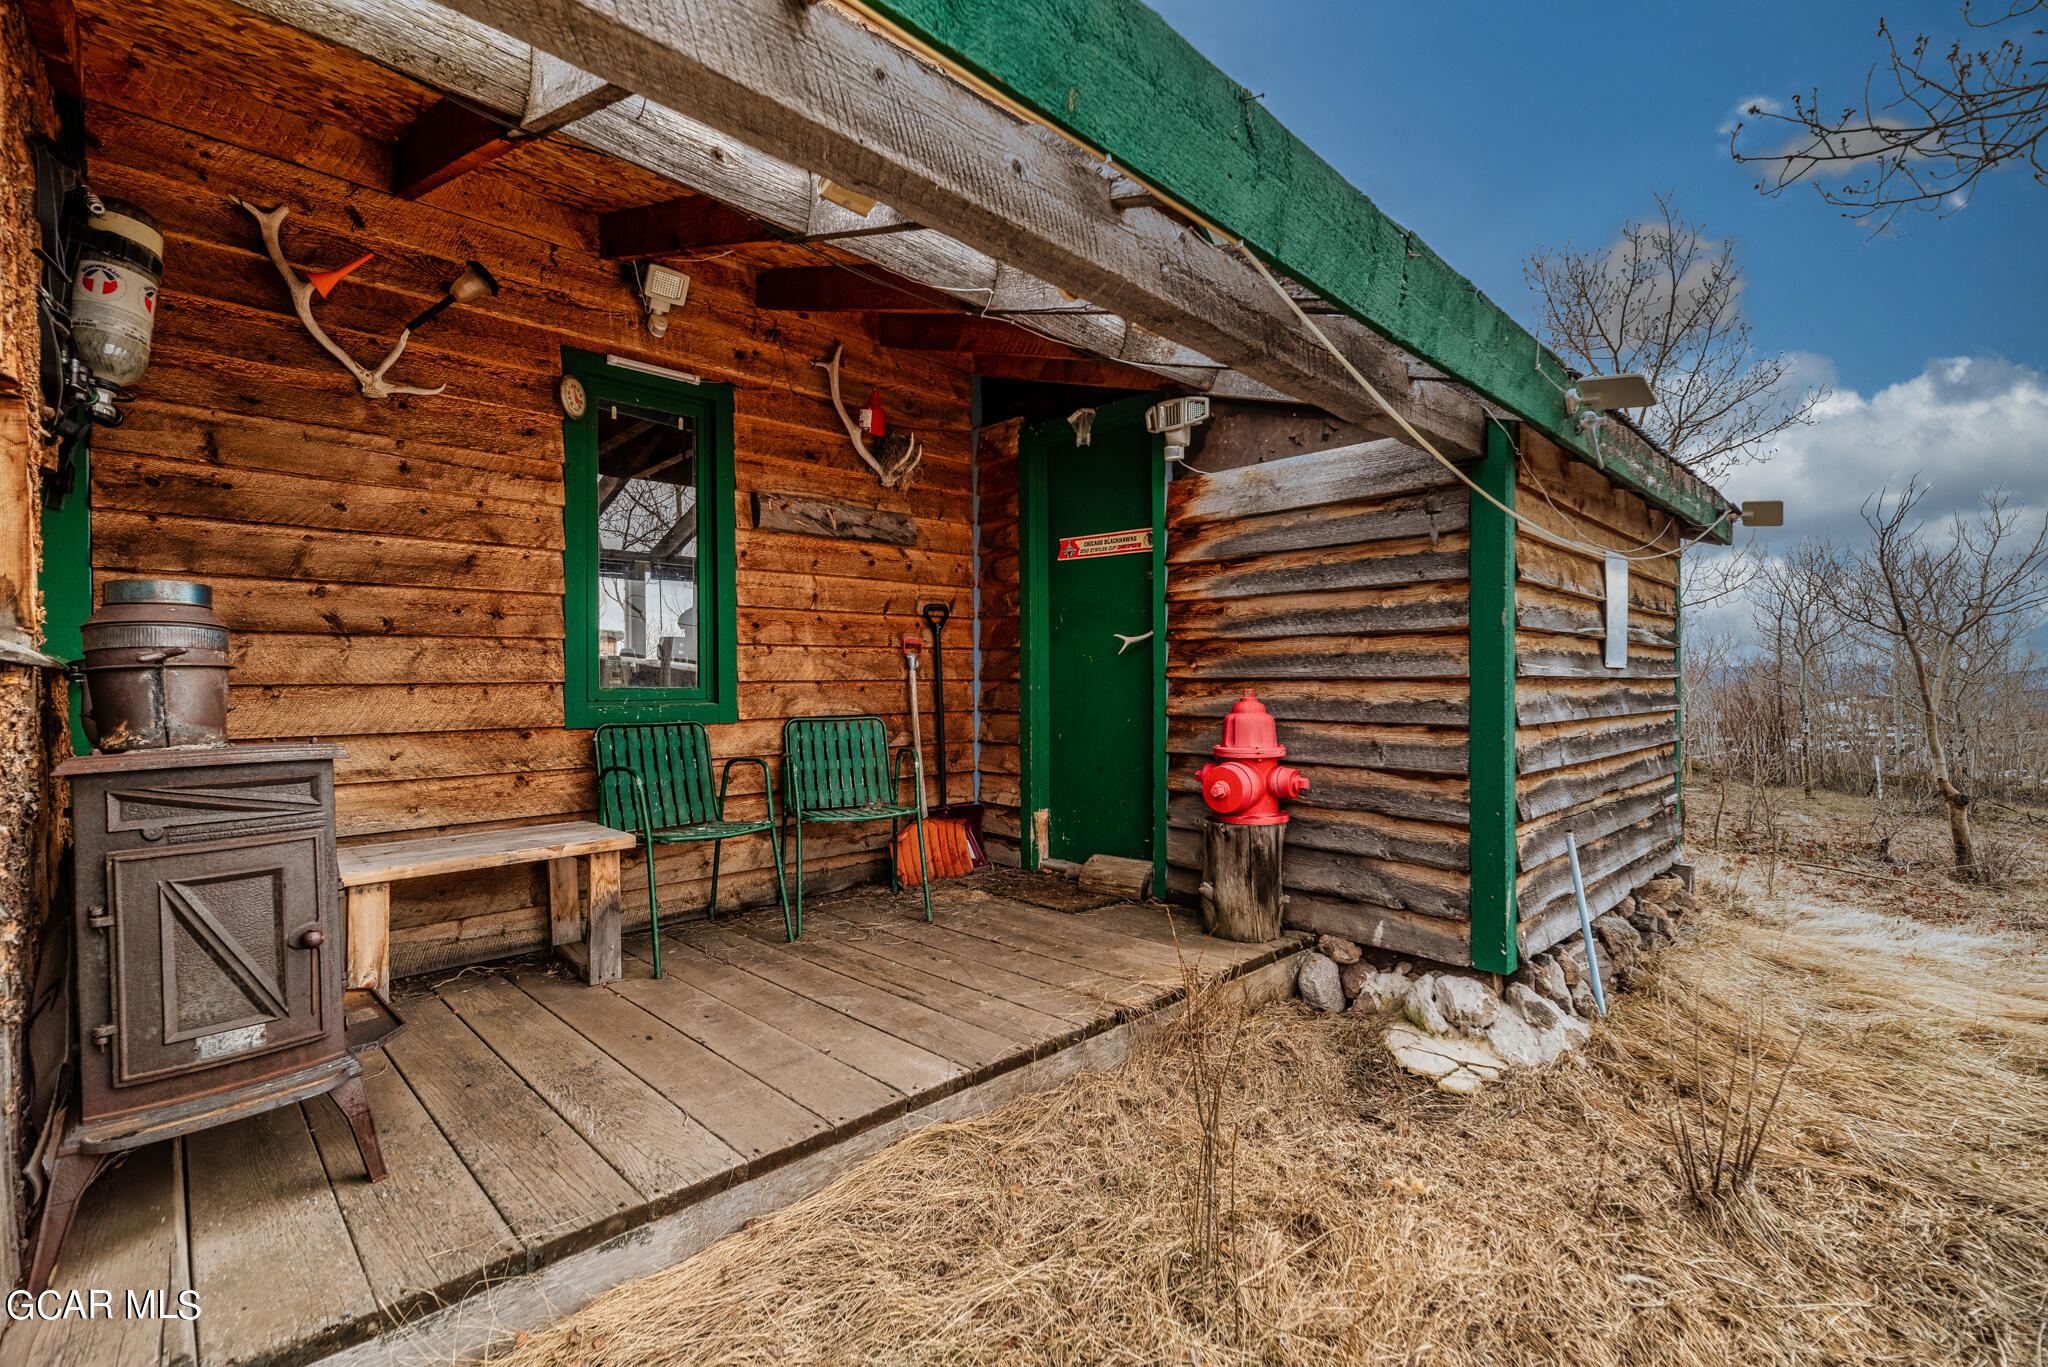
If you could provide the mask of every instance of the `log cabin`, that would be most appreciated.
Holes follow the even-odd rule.
[[[765,756],[733,776],[727,818],[770,817],[792,719],[872,714],[898,747],[912,739],[903,638],[945,657],[915,684],[933,799],[977,803],[989,858],[1025,871],[1110,855],[1149,861],[1168,901],[1197,904],[1206,812],[1195,776],[1244,690],[1255,690],[1309,784],[1285,833],[1286,940],[1219,953],[1220,970],[1279,985],[1306,932],[1500,973],[1578,929],[1564,838],[1576,836],[1595,915],[1678,858],[1678,551],[1729,534],[1734,509],[1622,421],[1566,411],[1575,376],[1149,14],[1120,0],[1039,0],[1003,6],[690,0],[659,20],[590,0],[539,9],[502,0],[0,0],[10,79],[0,110],[8,258],[0,295],[0,710],[0,1077],[10,1155],[0,1266],[14,1285],[64,1112],[62,1079],[91,991],[70,984],[75,809],[58,761],[89,749],[65,671],[109,582],[201,581],[230,637],[228,740],[328,758],[336,856],[495,839],[602,814],[593,729],[606,723],[705,722],[714,757]],[[937,899],[977,928],[902,929],[889,954],[840,944],[866,913],[829,910],[795,946],[707,924],[667,987],[644,962],[650,893],[671,925],[778,901],[774,837],[652,847],[467,864],[387,863],[346,922],[348,986],[396,994],[410,1025],[362,1070],[401,1192],[374,1183],[331,1108],[296,1104],[142,1149],[85,1196],[63,1285],[112,1268],[205,1301],[202,1319],[6,1328],[9,1361],[139,1360],[401,1359],[380,1333],[409,1318],[442,1357],[678,1256],[903,1131],[1112,1059],[1115,1032],[1179,991],[1163,921],[1063,918],[997,890]],[[148,225],[160,259],[147,372],[91,423],[55,366],[85,196]],[[617,915],[630,939],[615,991],[528,970],[455,977],[560,945],[564,902]],[[888,826],[813,827],[800,854],[808,897],[888,882]],[[1202,398],[1209,414],[1169,451],[1155,405]],[[1182,84],[1186,107],[1159,119],[1139,71]],[[1077,66],[1038,64],[1069,23],[1088,25]],[[466,1234],[456,1254],[405,1232],[426,1217]],[[304,1271],[280,1297],[266,1275],[289,1251]],[[610,1241],[644,1226],[638,1263]]]

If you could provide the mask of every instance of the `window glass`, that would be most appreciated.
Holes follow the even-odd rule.
[[[597,413],[596,507],[599,559],[596,641],[600,689],[696,689],[703,660],[701,614],[704,566],[700,553],[698,435],[695,418],[607,405]]]

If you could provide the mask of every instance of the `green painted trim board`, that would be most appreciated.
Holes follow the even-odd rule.
[[[1562,408],[1563,363],[1410,231],[1399,226],[1153,11],[1134,0],[864,0],[868,7],[1143,180],[1249,244],[1269,261],[1381,335],[1468,384],[1588,460],[1593,453]],[[1602,442],[1600,463],[1615,479],[1703,527],[1720,517],[1725,505],[1652,454],[1635,454],[1611,439]]]
[[[57,508],[41,510],[42,545],[38,584],[44,607],[42,651],[67,663],[82,660],[82,626],[93,612],[94,585],[91,562],[90,433],[77,439],[69,451],[75,474],[71,490]],[[74,680],[68,684],[68,706],[73,754],[84,755],[92,751],[83,731],[81,686]]]
[[[1168,757],[1167,750],[1168,638],[1165,588],[1167,581],[1166,544],[1166,488],[1170,473],[1164,458],[1164,437],[1154,435],[1150,443],[1150,461],[1155,474],[1152,484],[1153,549],[1152,560],[1153,591],[1152,652],[1155,682],[1153,741],[1152,745],[1154,818],[1153,849],[1153,896],[1166,901],[1168,815]],[[1148,396],[1141,401],[1149,406],[1153,399]]]
[[[1470,513],[1469,771],[1470,949],[1473,966],[1495,972],[1511,972],[1518,963],[1516,891],[1516,568],[1515,523],[1507,513],[1474,496]],[[1514,507],[1519,434],[1496,422],[1487,423],[1485,456],[1472,473],[1476,484],[1510,508]]]

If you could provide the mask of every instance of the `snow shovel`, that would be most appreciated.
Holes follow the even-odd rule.
[[[965,843],[962,822],[934,820],[928,813],[917,689],[917,661],[923,642],[915,637],[905,637],[901,643],[905,657],[910,709],[915,800],[920,811],[927,814],[921,828],[917,823],[905,828],[897,836],[893,853],[898,881],[904,888],[921,885],[927,863],[933,878],[960,876],[975,867]],[[926,843],[920,860],[919,838],[921,829]]]

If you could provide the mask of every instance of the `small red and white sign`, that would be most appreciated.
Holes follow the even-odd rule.
[[[1061,538],[1057,559],[1070,560],[1150,552],[1153,546],[1151,528],[1141,528],[1129,530]]]

